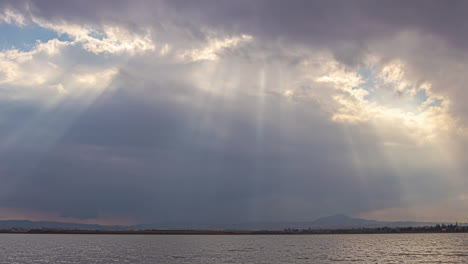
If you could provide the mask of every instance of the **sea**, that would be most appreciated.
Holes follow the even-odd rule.
[[[40,263],[49,264],[58,263],[62,264],[125,263],[157,264],[178,263],[222,264],[227,263],[263,263],[267,264],[286,263],[468,263],[468,234],[370,234],[336,235],[116,235],[58,234],[0,234],[0,264],[36,264]]]

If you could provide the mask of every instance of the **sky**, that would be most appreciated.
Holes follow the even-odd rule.
[[[468,67],[468,1],[346,0],[315,1],[303,0],[240,0],[236,1],[122,0],[1,0],[0,6],[0,219],[18,219],[68,221],[84,223],[117,224],[172,222],[229,223],[295,221],[309,221],[324,216],[340,214],[377,220],[468,221],[468,149],[468,91],[466,87]]]

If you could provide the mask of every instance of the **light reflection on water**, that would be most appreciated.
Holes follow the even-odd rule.
[[[214,235],[81,235],[43,234],[0,234],[0,263],[17,264],[42,263],[87,263],[140,263],[144,264],[187,263],[219,264],[224,263],[333,263],[337,262],[344,263],[468,263],[468,234],[386,234],[356,235],[238,235],[234,236]]]

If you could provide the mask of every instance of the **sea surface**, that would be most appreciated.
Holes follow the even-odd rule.
[[[104,263],[142,263],[146,264],[187,263],[213,264],[232,263],[263,263],[267,264],[282,263],[468,263],[468,234],[390,234],[326,235],[101,235],[33,234],[0,234],[0,263],[10,264],[67,263],[81,264]]]

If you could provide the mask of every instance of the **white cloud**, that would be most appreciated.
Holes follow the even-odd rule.
[[[26,24],[26,20],[22,14],[14,10],[10,9],[5,9],[0,12],[0,23],[15,24],[20,26],[24,26]]]
[[[39,87],[42,85],[46,84],[58,76],[59,70],[53,63],[49,63],[51,59],[60,56],[60,51],[65,47],[69,45],[69,43],[56,40],[51,40],[46,43],[39,43],[31,51],[23,52],[15,49],[2,52],[0,52],[0,63],[1,67],[0,71],[4,77],[0,80],[0,84],[5,84],[18,87]]]
[[[85,58],[75,55],[79,54],[82,47],[71,42],[61,41],[54,39],[44,43],[38,43],[31,51],[22,51],[13,49],[0,52],[0,84],[9,89],[3,89],[0,95],[0,99],[5,100],[28,100],[32,102],[48,103],[56,100],[55,96],[74,96],[78,95],[85,96],[85,93],[95,93],[106,88],[117,73],[117,68],[122,61],[109,62],[106,58],[99,58],[92,63],[88,63]]]
[[[182,60],[200,61],[203,60],[215,60],[219,58],[218,53],[225,49],[236,47],[242,43],[248,42],[252,41],[253,37],[249,35],[241,35],[239,36],[223,38],[211,38],[208,42],[205,47],[198,49],[194,49],[186,51],[179,55]]]
[[[447,138],[454,131],[460,130],[461,126],[449,111],[450,100],[434,95],[430,90],[431,84],[426,82],[419,86],[405,78],[404,71],[405,67],[403,62],[397,61],[376,68],[372,73],[374,83],[367,84],[358,71],[348,70],[337,68],[330,68],[330,72],[316,79],[317,82],[322,82],[331,84],[333,88],[340,91],[332,96],[337,104],[333,111],[332,121],[353,123],[360,122],[370,122],[379,127],[385,127],[391,123],[395,133],[401,132],[406,134],[418,144],[437,141],[443,138]],[[399,99],[397,95],[385,94],[376,102],[371,95],[380,93],[389,87],[394,91],[404,91],[406,98]],[[384,101],[400,103],[408,98],[416,102],[409,109],[390,104]],[[417,102],[416,91],[424,90],[428,98],[421,103]],[[442,104],[435,106],[430,106],[437,100],[441,100]],[[407,87],[418,87],[420,89],[412,88]]]
[[[111,26],[105,25],[100,29],[94,28],[90,26],[74,24],[69,23],[65,21],[57,22],[51,22],[37,18],[33,18],[34,22],[42,27],[52,29],[61,35],[65,34],[69,36],[73,39],[73,43],[82,45],[84,49],[85,49],[96,54],[104,53],[117,54],[127,53],[131,55],[155,51],[156,47],[151,35],[151,30],[147,29],[142,32],[143,33],[132,32],[125,28],[117,26]]]
[[[112,67],[111,68],[98,71],[90,69],[80,70],[76,73],[73,73],[67,83],[72,86],[76,89],[86,89],[101,90],[106,88],[110,83],[117,73],[119,69]]]

